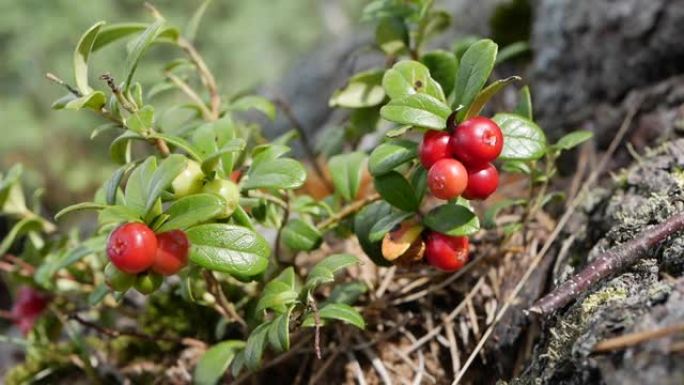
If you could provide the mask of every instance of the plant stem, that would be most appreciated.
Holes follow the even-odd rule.
[[[207,290],[214,296],[223,316],[232,321],[238,322],[247,331],[247,325],[243,318],[236,312],[234,306],[227,300],[219,282],[210,270],[204,270],[204,275],[207,285]]]
[[[219,117],[221,100],[217,85],[215,78],[202,57],[190,41],[180,36],[177,43],[180,48],[183,49],[197,68],[200,78],[210,94],[210,100],[211,120],[217,120]]]
[[[165,74],[166,77],[193,101],[198,105],[202,113],[204,119],[208,121],[214,120],[213,114],[206,106],[204,102],[198,94],[184,81],[177,76],[172,73],[167,71]]]
[[[630,266],[668,237],[684,229],[684,211],[672,216],[666,221],[636,235],[634,239],[624,244],[614,247],[603,253],[581,271],[573,276],[551,292],[536,302],[529,310],[532,313],[543,315],[548,314],[563,307],[600,280],[617,273]]]
[[[294,128],[298,132],[305,154],[317,175],[330,191],[334,191],[334,187],[325,175],[318,162],[311,144],[308,139],[308,136],[305,129],[295,115],[288,103],[282,99],[278,98],[273,100],[275,105],[279,107],[287,119]]]
[[[336,224],[347,217],[354,214],[360,210],[367,205],[371,203],[380,199],[380,195],[376,193],[365,198],[365,199],[356,201],[344,207],[336,214],[319,223],[317,227],[321,231],[332,225]]]

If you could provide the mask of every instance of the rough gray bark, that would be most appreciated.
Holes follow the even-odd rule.
[[[684,235],[680,234],[666,241],[625,273],[604,282],[580,296],[568,309],[559,313],[543,325],[542,340],[537,346],[531,363],[523,375],[514,380],[511,384],[684,384],[684,366],[681,353],[669,352],[676,341],[682,341],[677,335],[653,340],[609,353],[592,354],[593,347],[598,341],[632,332],[651,330],[684,322],[684,282],[681,278],[684,271]],[[572,234],[576,237],[567,256],[562,260],[557,261],[554,273],[554,285],[564,281],[584,264],[612,246],[626,242],[648,225],[662,222],[673,214],[684,211],[684,178],[680,170],[684,167],[684,138],[663,145],[660,149],[618,175],[613,188],[596,190],[575,216],[565,232],[565,239]]]
[[[536,6],[532,40],[535,56],[532,75],[533,93],[538,120],[552,136],[557,136],[566,131],[572,130],[597,114],[595,108],[597,103],[609,103],[618,104],[630,90],[646,86],[684,72],[684,41],[681,37],[684,32],[684,0],[539,0]]]

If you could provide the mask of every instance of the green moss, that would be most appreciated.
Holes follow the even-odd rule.
[[[587,297],[581,304],[582,314],[582,319],[585,320],[596,310],[603,305],[610,301],[624,299],[627,297],[628,293],[624,288],[607,287]]]

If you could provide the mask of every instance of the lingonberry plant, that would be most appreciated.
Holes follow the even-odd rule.
[[[449,24],[449,14],[432,9],[432,0],[374,0],[367,6],[363,17],[376,23],[376,46],[387,55],[386,66],[358,73],[330,97],[330,105],[345,110],[349,117],[346,126],[334,133],[325,132],[318,146],[322,159],[308,159],[309,177],[322,179],[333,188],[321,198],[301,189],[308,177],[305,164],[287,155],[297,130],[267,141],[256,123],[240,119],[238,112],[255,109],[273,120],[278,107],[268,99],[250,94],[224,98],[209,68],[187,34],[168,24],[157,10],[152,8],[155,21],[150,24],[95,24],[83,34],[74,51],[74,86],[55,75],[47,75],[69,92],[53,104],[56,109],[81,110],[101,116],[106,123],[93,131],[92,137],[115,132],[109,154],[118,167],[90,201],[67,207],[56,215],[57,220],[78,210],[96,210],[97,228],[84,239],[76,231],[56,233],[54,224],[38,215],[37,205],[28,210],[19,181],[21,167],[14,168],[0,181],[1,212],[18,220],[0,246],[1,255],[20,239],[23,252],[15,273],[58,296],[87,294],[84,302],[54,301],[50,311],[62,324],[73,318],[86,327],[94,325],[77,314],[85,305],[100,313],[109,312],[132,291],[154,296],[161,290],[180,293],[183,300],[212,308],[224,318],[217,337],[222,341],[209,348],[194,370],[198,383],[215,383],[229,367],[233,376],[259,367],[267,347],[278,353],[290,349],[291,331],[315,328],[315,350],[320,354],[319,331],[326,323],[337,320],[364,329],[363,310],[353,306],[366,290],[361,282],[335,282],[335,274],[359,262],[359,256],[344,253],[328,255],[302,269],[293,258],[321,248],[321,244],[353,235],[369,258],[381,267],[396,264],[416,269],[428,265],[453,273],[469,261],[469,237],[480,230],[480,220],[468,201],[488,199],[497,189],[500,170],[528,175],[533,196],[498,201],[484,214],[484,225],[492,225],[498,211],[518,204],[533,213],[555,196],[546,192],[557,155],[589,138],[587,132],[574,133],[549,146],[541,129],[533,122],[529,90],[524,86],[516,111],[485,116],[488,101],[506,86],[522,79],[515,76],[486,84],[497,61],[497,45],[488,39],[457,41],[453,50],[424,50],[426,41]],[[183,55],[166,65],[161,82],[145,86],[135,81],[136,70],[147,50],[164,42]],[[129,39],[124,69],[115,68],[94,83],[88,73],[91,56],[122,39]],[[187,99],[182,104],[169,106],[157,101],[161,93],[174,90]],[[164,109],[187,110],[186,120],[163,123]],[[368,153],[359,146],[365,136],[381,134],[383,140]],[[195,31],[207,1],[193,19],[189,31]],[[332,290],[318,290],[324,284],[333,284]],[[500,52],[499,60],[512,54]],[[371,177],[373,188],[364,184]]]

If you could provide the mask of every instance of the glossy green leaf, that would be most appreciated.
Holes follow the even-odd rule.
[[[415,192],[416,197],[418,202],[422,202],[426,192],[427,188],[427,178],[428,170],[422,167],[418,167],[411,176],[410,180]]]
[[[253,167],[259,165],[260,163],[279,158],[283,155],[287,154],[291,150],[288,146],[280,144],[272,144],[263,145],[255,147],[252,152],[253,161],[252,164]]]
[[[90,202],[84,202],[72,205],[71,205],[59,211],[55,216],[55,220],[59,220],[64,215],[78,211],[87,210],[99,210],[104,208],[107,206],[101,204]]]
[[[374,178],[374,184],[376,189],[383,199],[392,205],[404,211],[410,212],[417,211],[419,204],[412,186],[401,174],[395,171],[390,172]]]
[[[488,39],[483,39],[473,44],[467,49],[462,58],[459,66],[454,93],[455,97],[452,106],[457,106],[461,105],[465,108],[459,112],[459,117],[463,116],[468,108],[482,88],[489,77],[493,68],[497,52],[497,45],[492,41]]]
[[[134,164],[127,164],[120,167],[115,170],[107,181],[104,186],[106,203],[109,205],[113,205],[117,203],[117,195],[120,191],[119,187],[124,176],[130,169],[134,167]]]
[[[446,30],[450,26],[451,22],[451,15],[445,11],[437,10],[438,11],[433,11],[425,15],[424,27],[423,32],[424,38],[428,38],[440,33]]]
[[[332,157],[329,161],[329,169],[336,192],[347,201],[352,201],[357,195],[361,181],[367,157],[363,152],[350,152]]]
[[[462,120],[466,120],[472,117],[479,115],[482,110],[492,97],[506,86],[516,81],[520,81],[522,79],[518,76],[512,76],[505,79],[500,79],[495,81],[479,92],[468,109],[466,111]]]
[[[73,93],[69,93],[65,95],[56,100],[52,103],[51,108],[57,110],[64,109],[67,104],[72,101],[78,98]]]
[[[459,39],[453,44],[452,49],[456,58],[456,59],[460,61],[467,50],[471,45],[481,40],[481,38],[476,36],[466,36]]]
[[[350,305],[355,303],[360,297],[368,291],[368,286],[364,283],[360,281],[353,281],[349,282],[346,282],[335,285],[326,302],[337,303],[341,303]]]
[[[304,286],[310,289],[325,283],[333,282],[335,273],[347,267],[357,264],[359,261],[356,256],[349,254],[335,254],[327,257],[313,267],[308,275]]]
[[[267,268],[270,249],[267,241],[260,235],[246,228],[233,225],[216,223],[199,225],[188,229],[186,233],[191,244],[190,255],[190,260],[194,263],[203,267],[241,277],[250,277],[261,273]]]
[[[274,121],[276,117],[276,108],[274,104],[268,99],[264,97],[260,96],[252,95],[247,95],[249,96],[244,96],[234,101],[230,104],[230,108],[234,110],[241,111],[246,111],[252,109],[256,110],[262,113],[268,117],[272,121]]]
[[[267,283],[263,290],[255,309],[258,312],[266,309],[270,309],[280,314],[287,312],[290,305],[294,304],[297,300],[299,296],[299,289],[297,283],[297,278],[292,267],[288,267],[281,272],[278,276]]]
[[[143,217],[147,211],[147,186],[157,168],[157,159],[153,156],[149,156],[143,163],[136,167],[130,175],[126,184],[125,191],[125,198],[126,206]]]
[[[316,248],[322,243],[322,236],[315,226],[301,219],[296,218],[291,220],[290,220],[282,230],[281,235],[282,240],[287,247],[296,251],[308,251]]]
[[[382,81],[382,85],[390,99],[398,99],[417,94],[426,94],[439,101],[444,102],[445,98],[444,92],[438,82],[431,77],[429,69],[420,62],[405,60],[397,63],[390,69],[385,72]]]
[[[230,140],[213,153],[206,155],[201,165],[203,171],[207,173],[214,170],[219,161],[224,155],[228,154],[239,153],[243,151],[246,145],[245,141],[240,138],[236,138]]]
[[[427,94],[415,94],[399,99],[394,99],[380,109],[381,115],[384,119],[397,123],[441,130],[446,129],[446,120],[453,111],[445,103]]]
[[[499,51],[496,60],[495,64],[499,64],[515,58],[531,51],[530,44],[524,41],[520,41],[506,46]]]
[[[497,123],[503,132],[504,140],[503,149],[499,159],[506,160],[512,159],[527,160],[539,159],[545,154],[547,146],[546,139],[543,131],[533,122],[518,115],[504,113],[500,113],[493,116],[493,121]]]
[[[106,104],[106,97],[104,93],[100,91],[93,91],[87,95],[77,98],[71,100],[64,105],[63,109],[75,110],[79,110],[84,108],[88,108],[93,110],[98,111]]]
[[[403,19],[394,17],[396,18],[384,18],[378,21],[375,33],[375,41],[381,49],[384,52],[388,55],[397,55],[406,50],[409,44],[409,33],[408,28]]]
[[[319,315],[321,319],[337,320],[354,326],[360,329],[365,329],[365,322],[359,312],[349,305],[338,303],[331,303],[322,307],[319,311]]]
[[[184,139],[180,137],[171,135],[158,133],[154,132],[149,135],[150,138],[157,139],[161,139],[170,144],[182,150],[196,161],[202,161],[202,159],[193,145]]]
[[[393,140],[381,144],[373,150],[370,156],[368,166],[370,173],[374,176],[380,176],[393,170],[397,167],[416,158],[418,146],[415,142],[408,140]]]
[[[193,385],[215,385],[221,379],[231,363],[237,352],[245,347],[245,342],[238,340],[227,340],[219,343],[213,346],[206,351],[199,360],[193,372]]]
[[[73,55],[74,75],[77,88],[82,95],[88,95],[93,91],[88,82],[88,60],[93,47],[93,44],[100,29],[105,23],[100,21],[88,29],[81,37],[76,47]]]
[[[0,255],[4,256],[18,237],[30,231],[40,231],[42,228],[42,224],[38,217],[27,217],[22,219],[13,225],[9,232],[6,233],[0,244]]]
[[[386,234],[398,225],[403,221],[415,215],[415,213],[395,210],[391,214],[380,219],[371,229],[369,236],[369,241],[376,242],[381,241]]]
[[[125,123],[128,129],[141,134],[151,131],[154,123],[154,108],[148,105],[137,111],[127,118]]]
[[[160,232],[176,229],[184,230],[192,226],[208,221],[224,211],[225,200],[214,194],[194,194],[177,200],[169,206],[165,212],[170,218],[157,230]]]
[[[528,85],[521,88],[519,95],[519,100],[514,113],[525,118],[529,120],[533,120],[533,115],[531,95]]]
[[[126,131],[114,139],[110,145],[109,150],[110,156],[112,160],[119,164],[128,164],[131,160],[131,140],[144,140],[144,138],[139,134],[132,131]]]
[[[212,0],[204,0],[198,8],[193,14],[188,23],[185,29],[185,36],[188,41],[192,42],[195,38],[198,29],[201,21],[208,7]]]
[[[428,68],[432,77],[440,84],[445,95],[450,95],[455,85],[457,70],[458,72],[458,62],[453,54],[450,52],[442,50],[435,50],[424,54],[421,60]]]
[[[386,202],[382,201],[378,201],[370,204],[357,213],[354,219],[354,232],[363,250],[376,265],[383,266],[391,266],[390,262],[384,259],[381,252],[381,246],[380,242],[373,242],[368,238],[374,225],[383,218],[391,214],[393,210],[391,206]]]
[[[521,160],[517,160],[508,160],[504,161],[501,165],[501,170],[505,172],[512,173],[521,173],[526,175],[530,175],[532,171],[528,162]]]
[[[289,307],[288,311],[275,317],[271,323],[268,333],[268,341],[275,351],[281,353],[290,349],[290,336],[289,329],[290,313],[293,307]]]
[[[558,140],[553,146],[553,147],[564,150],[569,150],[579,145],[593,137],[593,133],[591,131],[582,130],[578,131],[575,131],[565,135]]]
[[[380,104],[385,98],[385,92],[382,86],[383,70],[371,70],[365,72],[359,73],[351,77],[345,86],[335,91],[328,102],[331,107],[336,107],[357,108],[374,106]]]
[[[431,210],[424,218],[424,224],[431,229],[438,232],[454,236],[463,236],[476,233],[480,228],[478,216],[466,206],[456,203],[447,203]]]
[[[164,19],[159,19],[147,27],[138,37],[135,41],[126,61],[124,73],[125,73],[125,78],[123,90],[127,92],[130,86],[136,69],[141,58],[144,53],[152,43],[164,25]]]
[[[252,166],[248,172],[248,177],[242,188],[247,189],[266,188],[285,189],[292,189],[301,187],[306,179],[306,171],[301,163],[293,159],[287,158],[279,158],[264,161]]]
[[[94,52],[112,43],[137,33],[144,31],[149,25],[145,23],[118,23],[114,24],[106,25],[99,30],[91,51]],[[163,28],[157,36],[157,39],[174,40],[177,38],[177,31],[173,28]]]
[[[141,221],[141,214],[135,210],[131,208],[124,206],[117,205],[115,206],[110,206],[99,211],[98,222],[100,225],[125,222]]]
[[[268,321],[261,324],[252,331],[246,343],[246,346],[244,350],[244,363],[248,369],[253,371],[257,369],[261,366],[262,356],[265,349],[269,329],[271,325],[271,321]]]

